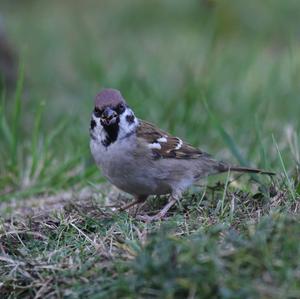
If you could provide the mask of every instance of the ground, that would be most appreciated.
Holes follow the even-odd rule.
[[[299,112],[298,106],[300,90],[299,80],[300,58],[299,21],[300,4],[295,1],[234,1],[225,5],[216,1],[156,1],[149,3],[132,0],[103,2],[95,1],[31,1],[19,3],[4,0],[1,13],[11,45],[19,56],[19,73],[15,91],[1,87],[0,122],[0,292],[2,298],[300,298],[300,237]],[[218,158],[240,165],[258,167],[277,172],[275,177],[252,175],[225,174],[211,178],[190,189],[162,221],[147,223],[135,219],[136,209],[120,212],[115,208],[131,199],[129,195],[120,192],[108,184],[94,164],[89,151],[88,127],[95,94],[103,87],[118,88],[139,117],[154,123]],[[166,197],[151,197],[138,213],[154,214],[167,201]]]

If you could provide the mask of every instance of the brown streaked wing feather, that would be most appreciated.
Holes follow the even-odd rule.
[[[172,136],[166,132],[154,126],[153,124],[140,120],[140,125],[137,130],[137,137],[144,139],[149,144],[158,143],[161,147],[160,149],[152,148],[153,156],[155,159],[162,158],[191,159],[196,159],[202,156],[209,156],[208,154],[186,143],[179,138]],[[159,139],[164,137],[168,140],[166,142],[159,141]],[[178,146],[182,143],[180,147]]]

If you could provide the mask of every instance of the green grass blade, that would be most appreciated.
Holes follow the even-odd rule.
[[[21,63],[19,69],[19,78],[17,82],[17,85],[15,95],[14,109],[13,113],[12,126],[12,134],[13,140],[12,144],[11,159],[14,166],[17,161],[17,150],[19,139],[19,134],[21,118],[21,98],[23,89],[24,77],[24,64]]]
[[[228,147],[231,152],[238,161],[241,166],[249,166],[249,165],[248,161],[244,158],[239,149],[233,138],[230,135],[225,129],[220,120],[214,115],[210,109],[208,104],[205,98],[203,98],[203,102],[206,110],[210,117],[214,126],[219,132],[223,140]]]
[[[296,199],[294,187],[288,175],[283,159],[277,143],[275,139],[274,135],[272,135],[274,145],[275,145],[278,155],[280,161],[284,174],[285,177],[288,185],[288,188],[293,199],[293,201],[296,201]]]
[[[262,139],[261,128],[259,126],[259,122],[257,118],[255,118],[255,126],[254,126],[256,131],[258,143],[260,154],[261,167],[265,169],[268,167],[267,162],[266,155],[266,151],[263,144]]]
[[[37,109],[35,121],[34,128],[32,136],[31,148],[32,158],[32,165],[30,173],[31,177],[34,173],[38,164],[38,160],[39,160],[38,156],[39,151],[38,146],[38,141],[40,136],[40,132],[41,120],[42,115],[45,104],[45,102],[41,102],[38,106]]]
[[[11,130],[7,122],[6,116],[5,115],[4,108],[0,107],[0,117],[1,121],[0,128],[0,135],[3,142],[2,143],[3,146],[7,145],[8,150],[11,150],[13,145],[13,135]]]

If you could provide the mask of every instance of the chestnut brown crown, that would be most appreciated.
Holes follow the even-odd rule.
[[[102,110],[107,107],[115,107],[119,105],[121,103],[126,104],[126,103],[119,90],[115,89],[111,89],[107,88],[108,89],[104,89],[96,95],[95,100],[95,107],[99,109],[100,110]]]

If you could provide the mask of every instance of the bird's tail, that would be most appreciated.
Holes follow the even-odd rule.
[[[259,174],[268,175],[273,176],[271,175],[276,175],[276,173],[270,171],[266,171],[261,169],[245,167],[235,166],[228,166],[226,167],[222,167],[224,168],[220,169],[221,172],[225,172],[229,171],[238,172],[251,173],[255,173]]]

